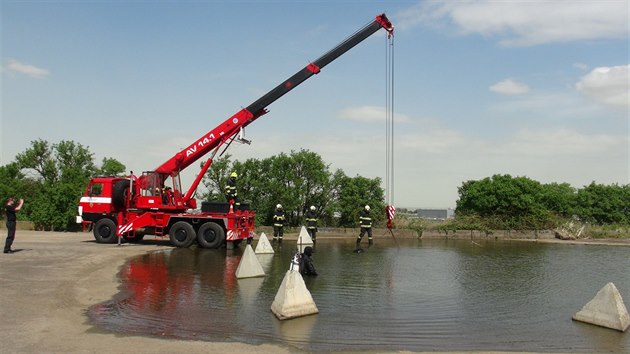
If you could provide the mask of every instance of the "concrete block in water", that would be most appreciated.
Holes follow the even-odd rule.
[[[596,295],[593,299],[589,302],[578,312],[573,317],[574,320],[580,321],[600,326],[618,330],[623,332],[630,327],[630,316],[620,294],[615,285],[612,282],[605,285]]]
[[[286,273],[273,302],[271,306],[271,310],[278,319],[282,320],[305,316],[319,313],[318,309],[310,293],[307,288],[301,275],[297,270],[290,269]]]
[[[249,243],[246,247],[235,274],[237,279],[243,278],[256,277],[266,275],[252,248]]]
[[[274,252],[273,248],[269,240],[264,232],[262,232],[258,241],[255,251],[256,254],[273,254]]]
[[[308,246],[313,246],[313,242],[312,239],[308,233],[308,232],[304,226],[302,226],[300,230],[300,232],[297,239],[297,249],[300,253],[304,253],[304,248]]]

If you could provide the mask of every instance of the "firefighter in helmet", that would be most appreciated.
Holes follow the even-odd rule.
[[[361,250],[360,243],[365,234],[367,233],[368,239],[369,247],[373,245],[372,230],[372,219],[370,215],[370,206],[365,204],[365,207],[361,210],[360,215],[360,233],[356,241],[356,249]]]
[[[275,212],[273,218],[273,222],[274,234],[273,241],[278,241],[276,240],[282,241],[283,237],[283,231],[284,225],[286,221],[286,215],[284,210],[281,204],[277,204]]]
[[[318,218],[317,220],[316,210],[315,206],[312,205],[307,212],[306,217],[307,230],[313,242],[316,242],[317,224]]]
[[[232,172],[229,177],[226,186],[226,198],[228,202],[233,205],[233,210],[235,211],[239,210],[240,206],[240,202],[238,196],[236,184],[237,178],[238,176],[236,172]]]

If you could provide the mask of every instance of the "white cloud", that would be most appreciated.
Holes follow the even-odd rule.
[[[616,136],[605,134],[584,134],[572,129],[564,128],[556,128],[558,129],[537,131],[529,129],[525,129],[517,132],[500,150],[501,155],[516,156],[528,156],[537,157],[560,156],[601,156],[607,152],[623,150],[623,148],[627,143],[627,139],[624,139],[620,136]]]
[[[22,63],[16,60],[10,59],[6,68],[8,71],[13,72],[24,74],[33,78],[39,79],[47,77],[50,74],[48,70],[44,69],[28,64]]]
[[[499,37],[501,45],[510,46],[529,46],[547,43],[562,42],[600,38],[621,38],[628,35],[628,13],[629,7],[627,1],[559,1],[529,0],[497,1],[487,0],[440,2],[435,1],[423,2],[401,13],[397,20],[399,29],[423,24],[434,25],[444,25],[444,19],[450,20],[462,34],[476,33],[488,37]]]
[[[359,107],[349,107],[338,112],[337,116],[342,119],[351,121],[366,122],[384,122],[386,118],[386,111],[384,107],[378,106],[363,106]],[[408,123],[412,120],[407,116],[403,114],[395,113],[394,118],[395,123]]]
[[[529,87],[525,84],[517,82],[512,79],[507,79],[500,81],[489,87],[489,90],[496,93],[508,95],[517,95],[524,94],[529,92]]]
[[[586,75],[582,77],[576,85],[576,90],[598,102],[603,104],[628,110],[630,98],[630,65],[622,65],[624,66],[602,67],[596,68]]]

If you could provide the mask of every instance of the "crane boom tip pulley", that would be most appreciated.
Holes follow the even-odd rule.
[[[381,14],[376,16],[375,21],[379,23],[388,33],[389,36],[393,35],[394,29],[394,28],[393,24],[392,24],[384,13]]]

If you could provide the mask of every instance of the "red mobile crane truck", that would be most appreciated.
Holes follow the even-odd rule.
[[[92,227],[95,240],[100,243],[114,243],[122,237],[129,241],[138,241],[146,234],[161,236],[169,235],[171,243],[177,247],[188,247],[196,240],[202,248],[218,248],[227,242],[228,248],[232,248],[245,239],[253,237],[255,213],[244,206],[235,210],[232,204],[202,203],[201,212],[194,212],[198,204],[193,196],[203,176],[211,164],[214,156],[222,145],[238,141],[249,142],[241,138],[242,129],[267,112],[266,107],[309,78],[325,66],[383,27],[391,37],[394,27],[385,15],[380,13],[375,19],[331,50],[216,127],[173,156],[153,171],[145,171],[139,177],[132,173],[127,177],[96,177],[91,179],[79,204],[77,222]],[[188,190],[184,192],[181,187],[179,173],[211,151],[213,151]]]

